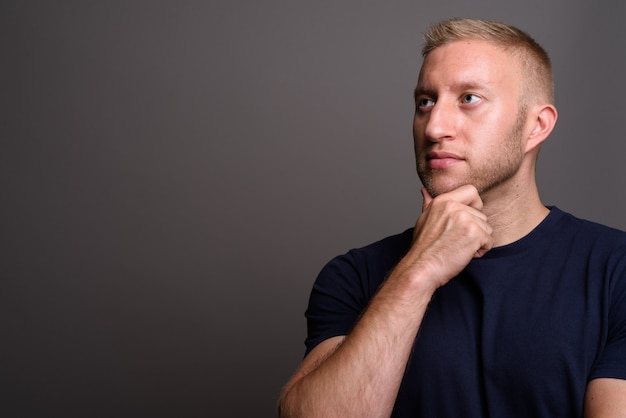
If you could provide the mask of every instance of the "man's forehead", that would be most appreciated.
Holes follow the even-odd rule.
[[[461,80],[451,83],[447,83],[442,86],[436,83],[431,82],[427,80],[425,81],[420,79],[415,89],[415,95],[425,94],[430,95],[435,95],[443,88],[450,91],[458,91],[462,92],[471,91],[481,91],[490,90],[495,82],[487,80],[466,80],[468,81]]]
[[[426,55],[422,64],[422,68],[444,61],[448,65],[457,63],[460,65],[466,65],[470,63],[478,65],[497,61],[506,62],[511,65],[515,59],[516,54],[511,50],[493,42],[479,39],[463,39],[446,43],[435,48]]]
[[[463,40],[453,42],[437,47],[426,56],[419,73],[418,82],[418,89],[430,90],[442,84],[451,89],[486,88],[496,83],[501,79],[513,74],[520,68],[513,55],[490,42],[478,40]]]

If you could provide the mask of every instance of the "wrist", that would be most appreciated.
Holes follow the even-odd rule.
[[[403,260],[397,266],[398,272],[408,284],[412,291],[411,293],[426,294],[430,296],[441,286],[447,281],[440,278],[438,276],[439,269],[431,263],[420,261],[413,261]]]

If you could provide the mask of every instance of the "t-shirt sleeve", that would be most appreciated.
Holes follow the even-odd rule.
[[[611,378],[626,379],[626,250],[622,256],[613,269],[612,279],[608,291],[608,301],[609,307],[607,340],[601,355],[590,375],[590,380],[596,378]]]
[[[322,269],[314,283],[310,296],[308,307],[305,313],[307,320],[306,354],[323,341],[334,336],[347,335],[354,325],[365,308],[368,300],[367,290],[363,276],[356,264],[354,253],[350,252],[332,260]]]

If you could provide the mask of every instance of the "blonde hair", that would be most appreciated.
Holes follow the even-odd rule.
[[[529,101],[531,96],[552,104],[554,100],[554,86],[552,70],[550,59],[545,49],[526,33],[515,27],[500,22],[475,19],[454,18],[431,25],[429,30],[424,36],[425,42],[421,52],[424,58],[432,51],[438,47],[455,41],[469,39],[487,41],[506,50],[512,51],[514,56],[519,59],[527,81],[524,87],[524,101]]]

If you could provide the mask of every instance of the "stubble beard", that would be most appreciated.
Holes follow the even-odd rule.
[[[421,150],[417,159],[417,169],[418,175],[423,185],[429,193],[433,197],[453,190],[464,185],[473,184],[481,195],[503,184],[515,176],[521,166],[524,156],[522,141],[523,130],[525,123],[527,111],[522,107],[519,111],[515,122],[504,141],[504,148],[496,154],[492,155],[481,161],[466,161],[462,162],[469,166],[467,175],[462,178],[448,176],[444,170],[433,170],[428,167],[426,156],[428,149]]]

